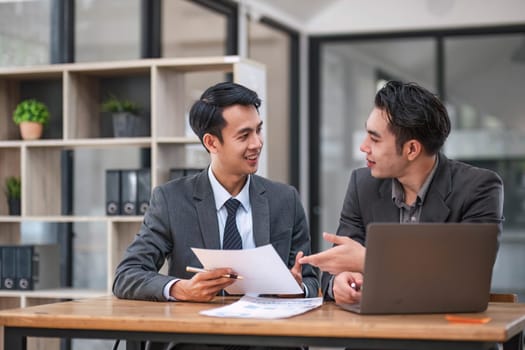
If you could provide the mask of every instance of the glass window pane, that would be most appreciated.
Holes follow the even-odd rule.
[[[290,153],[290,95],[289,67],[290,57],[290,39],[287,34],[255,21],[249,21],[249,58],[265,64],[267,77],[267,121],[264,127],[266,134],[272,139],[265,146],[268,157],[268,177],[274,180],[289,183]]]
[[[383,80],[394,79],[416,82],[435,92],[435,45],[433,39],[395,39],[363,42],[330,43],[323,46],[321,53],[321,98],[320,149],[320,231],[336,232],[343,201],[351,170],[365,165],[365,157],[359,150],[359,146],[365,136],[364,125],[372,108],[376,91]],[[321,250],[328,247],[323,240]]]
[[[504,230],[500,242],[499,256],[495,265],[492,284],[495,290],[518,292],[524,294],[525,273],[515,267],[525,263],[523,252],[525,241],[524,231],[525,217],[525,112],[523,108],[525,69],[525,34],[503,34],[495,35],[447,38],[445,42],[446,95],[453,124],[452,132],[445,146],[446,155],[479,166],[495,170],[502,177],[504,184]]]
[[[505,229],[522,227],[525,222],[525,115],[523,108],[525,69],[525,34],[512,35],[497,35],[478,37],[466,37],[450,38],[445,41],[446,63],[446,94],[453,124],[452,132],[446,145],[446,152],[449,157],[459,159],[495,170],[501,175],[506,185],[504,214],[506,218]]]
[[[17,66],[47,64],[50,62],[50,14],[51,0],[43,0],[41,1],[13,2],[0,2],[0,66]]]
[[[203,6],[186,1],[178,0],[163,0],[162,5],[162,57],[189,57],[212,56],[221,56],[225,54],[226,30],[227,16],[215,12]]]
[[[226,37],[227,17],[200,5],[184,0],[163,0],[162,5],[162,57],[191,57],[224,56],[226,48]],[[192,105],[208,87],[228,79],[225,73],[219,72],[197,72],[185,74],[184,82],[185,86],[185,110],[189,111]],[[195,136],[188,123],[187,128],[187,136]],[[200,145],[194,150],[203,150]]]
[[[75,62],[83,62],[135,59],[140,58],[140,0],[77,0],[75,8]]]

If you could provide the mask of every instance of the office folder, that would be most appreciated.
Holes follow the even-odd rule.
[[[106,170],[106,215],[119,215],[121,210],[120,197],[120,170]]]
[[[54,244],[48,244],[44,245],[22,245],[13,247],[16,251],[16,289],[23,290],[32,290],[54,288],[60,287],[60,259],[59,246]]]
[[[16,263],[16,251],[15,247],[11,246],[2,246],[0,249],[2,251],[1,268],[1,289],[15,289],[16,285]]]
[[[150,197],[151,191],[151,170],[148,168],[144,168],[137,170],[137,203],[138,201],[137,210],[137,215],[144,215],[147,210],[149,206]]]
[[[137,171],[133,169],[128,170],[121,170],[120,178],[121,182],[121,192],[120,201],[122,206],[121,215],[136,215],[137,211]]]

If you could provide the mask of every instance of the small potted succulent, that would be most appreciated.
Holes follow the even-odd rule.
[[[43,127],[49,122],[49,112],[46,105],[34,99],[28,99],[20,102],[17,106],[13,114],[13,120],[20,128],[22,139],[27,140],[32,140],[39,139],[42,135]]]
[[[15,176],[11,176],[6,178],[5,183],[5,192],[7,199],[8,205],[9,215],[20,215],[21,211],[21,182],[20,177]]]
[[[110,97],[102,103],[102,111],[111,113],[113,125],[113,133],[115,137],[123,137],[146,136],[148,132],[146,123],[143,116],[140,115],[141,109],[139,105],[129,100],[119,99],[113,95],[110,95]]]

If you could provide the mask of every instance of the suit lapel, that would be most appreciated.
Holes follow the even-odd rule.
[[[270,217],[268,200],[265,195],[266,190],[262,184],[258,180],[257,176],[252,176],[250,184],[250,201],[252,213],[253,229],[254,242],[257,247],[271,243],[270,242]]]
[[[392,179],[384,180],[379,188],[378,193],[380,200],[376,201],[375,202],[372,207],[373,215],[373,221],[390,222],[399,222],[400,218],[399,209],[393,204],[392,199]]]
[[[450,210],[445,201],[445,200],[451,191],[452,183],[449,161],[445,156],[440,153],[438,154],[439,160],[439,164],[425,199],[425,203],[424,203],[420,218],[420,222],[445,222],[449,216]]]
[[[202,240],[206,249],[220,249],[220,239],[215,202],[210,182],[208,176],[208,171],[203,171],[197,178],[195,183],[193,196],[195,203]]]

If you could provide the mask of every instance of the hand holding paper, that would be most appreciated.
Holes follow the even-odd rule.
[[[301,287],[297,282],[277,253],[271,244],[252,249],[232,250],[212,250],[208,249],[192,248],[193,251],[199,259],[202,265],[207,269],[213,269],[223,267],[229,267],[237,274],[243,276],[243,280],[237,280],[225,289],[229,294],[299,294],[303,292]]]

